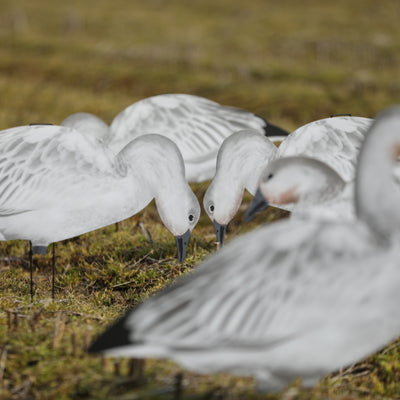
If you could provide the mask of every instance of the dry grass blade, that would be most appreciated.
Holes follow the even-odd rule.
[[[129,265],[125,267],[128,271],[128,269],[133,269],[138,265],[144,261],[145,259],[149,258],[149,255],[152,254],[153,254],[154,250],[152,249],[144,256],[138,260],[138,261],[131,265]],[[151,260],[153,260],[152,258]]]
[[[52,345],[54,349],[57,349],[58,347],[64,331],[65,325],[64,317],[62,311],[58,311],[56,316],[55,321]]]
[[[143,222],[139,222],[139,225],[145,236],[150,245],[153,245],[153,241],[150,233],[144,225]]]
[[[6,365],[7,356],[9,348],[7,345],[2,349],[0,357],[0,387],[2,387],[3,383],[4,373]]]

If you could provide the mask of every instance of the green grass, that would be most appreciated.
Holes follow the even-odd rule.
[[[58,123],[73,112],[82,111],[93,112],[109,123],[120,110],[141,98],[165,92],[181,92],[201,95],[222,103],[248,109],[289,130],[316,119],[342,112],[373,118],[383,108],[400,101],[400,28],[398,22],[400,3],[389,0],[319,1],[315,0],[243,1],[113,0],[83,1],[1,0],[0,5],[0,129],[36,122]],[[255,393],[253,380],[225,375],[201,376],[184,371],[169,361],[146,360],[144,384],[137,372],[129,373],[129,361],[103,360],[85,353],[87,343],[128,308],[134,306],[178,276],[191,270],[214,250],[213,227],[204,214],[194,232],[185,264],[177,264],[174,239],[160,223],[153,204],[135,218],[122,222],[118,233],[113,226],[57,244],[56,302],[51,302],[51,256],[37,257],[34,276],[36,287],[35,302],[30,303],[26,243],[17,241],[0,244],[0,399],[175,399],[174,386],[177,374],[183,372],[183,399],[227,399],[260,398],[277,399],[282,395],[260,396]],[[286,399],[346,399],[399,397],[399,350],[396,342],[393,346],[350,369],[323,380],[311,391],[302,390],[296,382],[281,396]],[[268,220],[280,218],[285,215],[273,210],[246,227],[241,221],[242,211],[231,224],[227,241]],[[154,245],[149,245],[137,222],[142,221],[153,236]],[[206,185],[194,185],[195,193],[202,199]]]

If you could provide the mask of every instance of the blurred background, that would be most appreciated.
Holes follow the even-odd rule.
[[[197,94],[225,104],[248,109],[289,130],[315,119],[342,112],[371,118],[383,108],[399,101],[400,31],[399,22],[400,2],[389,0],[377,2],[372,0],[334,1],[306,0],[299,2],[295,0],[266,1],[218,0],[187,1],[181,0],[99,0],[95,1],[0,0],[0,129],[35,122],[59,123],[72,112],[83,111],[94,113],[109,123],[118,112],[141,98],[168,92]]]

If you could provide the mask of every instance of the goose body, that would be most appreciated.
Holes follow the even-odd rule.
[[[60,124],[62,126],[66,126],[80,131],[84,133],[89,133],[94,136],[103,141],[109,133],[109,127],[103,120],[96,116],[90,113],[82,112],[78,112],[69,116],[63,120]]]
[[[293,132],[281,143],[277,152],[277,157],[281,157],[296,156],[300,155],[310,157],[322,161],[334,170],[347,182],[354,179],[357,157],[366,133],[374,120],[369,118],[345,116],[338,116],[317,120],[309,123],[297,129]]]
[[[262,210],[271,205],[290,211],[292,218],[316,218],[339,219],[355,219],[354,200],[354,181],[347,182],[332,168],[321,161],[312,158],[301,156],[292,156],[279,158],[268,163],[261,173],[259,180],[259,190],[255,193],[254,202],[257,206],[257,210]],[[244,217],[248,221],[247,216]]]
[[[400,214],[398,207],[400,196],[391,172],[393,163],[399,152],[400,136],[400,107],[383,112],[376,120],[367,134],[359,159],[355,187],[355,203],[357,218],[353,221],[338,221],[289,219],[264,226],[240,237],[212,256],[195,271],[146,301],[141,305],[128,313],[92,344],[91,350],[113,356],[168,357],[195,371],[206,373],[224,371],[256,377],[260,390],[279,391],[296,378],[302,378],[303,385],[311,386],[328,373],[356,362],[380,349],[398,336],[400,332],[399,300]],[[383,199],[378,209],[374,200],[382,195]]]
[[[161,218],[168,229],[177,237],[191,231],[197,222],[200,212],[198,202],[184,178],[184,165],[179,151],[174,143],[161,135],[145,135],[130,143],[116,156],[97,138],[67,127],[36,125],[8,129],[0,132],[0,230],[4,240],[21,239],[30,240],[35,248],[45,248],[50,243],[73,237],[105,226],[129,217],[140,211],[154,198]]]
[[[216,173],[206,192],[203,201],[204,208],[218,233],[224,230],[239,209],[245,189],[255,196],[258,181],[262,172],[270,162],[283,163],[277,160],[289,157],[300,156],[311,157],[324,163],[340,181],[350,182],[354,179],[356,158],[365,134],[372,122],[371,119],[359,117],[335,117],[315,121],[297,129],[284,139],[278,149],[274,147],[267,137],[261,137],[252,131],[235,133],[222,144],[218,155]],[[293,210],[292,205],[282,203],[278,206],[289,211]],[[351,206],[346,207],[341,215],[351,215]],[[304,212],[303,203],[299,203],[296,210],[299,214]],[[217,240],[222,242],[224,238],[217,234]],[[307,211],[312,212],[313,207],[307,207]],[[320,214],[315,206],[315,214]],[[300,167],[297,174],[301,173]]]
[[[267,122],[262,118],[250,112],[240,109],[223,105],[199,96],[184,94],[163,94],[141,100],[133,104],[122,111],[113,119],[108,132],[104,132],[104,140],[106,144],[114,153],[118,153],[127,143],[140,135],[151,133],[163,134],[176,143],[182,154],[185,164],[187,181],[192,182],[199,182],[211,179],[215,172],[215,164],[218,150],[223,140],[234,132],[246,128],[251,128],[255,130],[261,135],[266,135],[278,140],[286,136],[287,132]],[[86,129],[98,124],[98,118],[89,114],[80,113],[77,117],[63,123],[79,129]],[[75,122],[80,119],[79,125]]]

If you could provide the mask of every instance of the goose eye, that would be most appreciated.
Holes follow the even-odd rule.
[[[209,208],[210,212],[214,212],[214,205],[210,205]]]
[[[274,175],[271,173],[270,173],[267,178],[268,180],[272,178],[273,178]]]
[[[191,214],[190,213],[189,217],[188,217],[190,222],[192,222],[194,220],[194,216]]]

